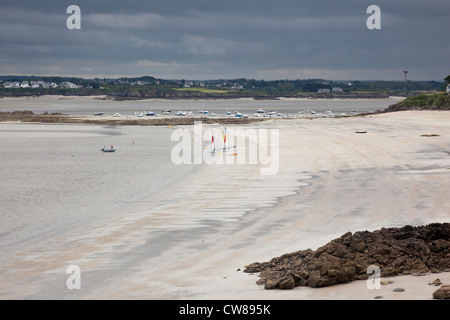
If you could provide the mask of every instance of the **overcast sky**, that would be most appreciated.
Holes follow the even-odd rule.
[[[441,80],[450,73],[450,0],[312,0],[308,1],[300,0],[119,0],[95,1],[77,0],[19,0],[0,3],[0,74],[79,76],[89,78],[151,75],[160,78],[192,79],[247,78],[271,80],[321,78],[335,80],[400,80],[404,78],[403,70],[409,70],[408,80]],[[81,8],[81,30],[69,30],[65,24],[70,15],[66,13],[67,7],[73,4]],[[373,4],[381,8],[381,30],[369,30],[365,24],[370,15],[365,12]]]

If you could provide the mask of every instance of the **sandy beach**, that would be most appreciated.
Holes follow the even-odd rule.
[[[364,280],[318,289],[299,287],[292,290],[267,290],[257,285],[258,275],[243,273],[244,266],[257,261],[264,262],[288,252],[319,247],[347,232],[450,221],[450,202],[448,195],[450,176],[450,112],[408,111],[359,117],[275,120],[228,127],[231,132],[266,129],[279,132],[279,157],[276,174],[261,175],[267,164],[174,164],[171,160],[171,152],[176,143],[170,139],[176,129],[194,133],[194,127],[147,127],[17,123],[0,123],[0,162],[2,222],[0,229],[0,299],[191,299],[200,300],[253,299],[313,300],[320,299],[385,299],[429,300],[437,287],[428,284],[438,278],[445,284],[450,284],[450,273],[391,277],[394,283],[370,290]],[[67,288],[67,268],[75,264],[81,271],[81,288],[73,290]],[[113,144],[118,150],[113,154],[100,154],[100,147]],[[222,125],[203,125],[204,133],[214,128],[222,131]],[[397,287],[405,288],[404,292],[392,292]],[[208,142],[192,140],[204,146]],[[247,151],[238,147],[237,154]]]

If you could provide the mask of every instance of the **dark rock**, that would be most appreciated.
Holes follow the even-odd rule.
[[[292,275],[295,281],[295,286],[305,286],[307,285],[308,273],[303,271],[298,272],[300,273],[293,273]]]
[[[406,290],[403,288],[396,288],[392,291],[395,292],[403,292]]]
[[[363,238],[358,236],[355,234],[348,248],[354,251],[360,252],[363,253],[366,247],[366,244]]]
[[[442,283],[440,279],[436,279],[431,283],[427,283],[430,285],[438,286],[442,285]]]
[[[248,265],[243,272],[251,273],[260,272],[260,279],[256,283],[264,285],[266,289],[290,289],[296,286],[323,287],[358,280],[364,280],[368,278],[367,269],[371,264],[380,267],[382,277],[396,276],[402,274],[417,274],[450,271],[450,223],[435,223],[424,226],[407,226],[400,228],[384,228],[372,232],[366,231],[360,231],[353,234],[349,232],[314,251],[310,249],[289,253],[262,263],[256,262]]]
[[[251,273],[260,272],[262,271],[261,266],[262,268],[262,264],[258,262],[256,262],[251,264],[247,266],[246,265],[244,272]]]
[[[270,289],[274,289],[278,288],[278,280],[276,279],[270,278],[265,281],[265,285],[264,288],[270,290]]]
[[[433,293],[433,298],[438,299],[450,299],[450,285],[443,285],[443,286]]]
[[[295,287],[296,283],[294,279],[290,274],[289,276],[287,276],[278,283],[278,287],[281,289],[292,289]]]

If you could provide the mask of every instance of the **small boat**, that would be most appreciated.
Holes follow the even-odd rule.
[[[264,110],[260,108],[260,109],[257,110],[257,113],[264,113]]]
[[[112,144],[110,149],[105,148],[107,147],[106,146],[101,149],[102,152],[115,152],[115,150]]]
[[[96,112],[98,113],[94,113],[94,116],[101,116],[104,114],[101,112]]]
[[[230,150],[234,150],[236,147],[237,146],[229,147],[228,142],[229,141],[228,136],[226,129],[226,126],[223,131],[223,143],[224,145],[222,151],[225,152]]]
[[[146,116],[155,116],[155,113],[153,112],[148,112],[147,111]]]
[[[214,153],[218,153],[222,152],[225,153],[229,151],[237,149],[236,148],[236,146],[230,147],[228,145],[228,135],[225,126],[223,133],[223,147],[221,148],[216,148],[215,140],[214,135],[212,129],[211,130],[211,147],[210,145],[211,151],[209,152]]]
[[[116,117],[121,117],[121,114],[119,113],[115,113],[111,116]]]

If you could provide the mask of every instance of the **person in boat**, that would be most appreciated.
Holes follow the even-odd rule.
[[[106,149],[108,148],[105,146],[101,149],[101,151],[106,152],[113,152],[114,150],[114,148],[112,144],[110,149]]]

